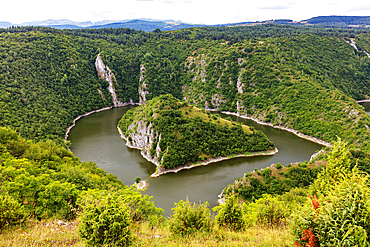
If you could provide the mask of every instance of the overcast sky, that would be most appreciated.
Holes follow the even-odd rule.
[[[30,21],[40,21],[48,19],[68,19],[74,21],[90,21],[95,22],[105,20],[120,20],[146,18],[165,20],[173,20],[196,24],[213,24],[230,23],[250,21],[259,21],[275,19],[292,19],[296,21],[302,20],[317,16],[328,15],[345,15],[370,16],[370,1],[358,0],[338,0],[334,1],[328,0],[290,1],[268,0],[184,0],[81,0],[65,0],[61,1],[45,0],[12,0],[0,2],[1,10],[0,21],[7,21],[14,24],[18,24]]]

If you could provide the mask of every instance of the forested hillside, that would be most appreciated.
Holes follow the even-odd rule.
[[[369,50],[369,35],[365,30],[308,28],[278,25],[265,25],[258,27],[216,27],[194,28],[168,32],[157,31],[150,33],[128,29],[62,30],[47,28],[22,27],[1,30],[1,74],[1,119],[4,126],[11,126],[27,137],[60,139],[65,129],[77,115],[92,110],[112,105],[107,82],[100,79],[94,67],[95,58],[100,54],[104,62],[112,71],[117,81],[114,86],[119,100],[123,102],[136,102],[148,100],[156,96],[169,93],[180,99],[185,99],[190,103],[202,107],[234,112],[266,122],[297,130],[305,134],[330,142],[334,141],[337,135],[342,137],[352,145],[369,149],[366,135],[370,120],[355,100],[368,98],[370,94],[369,78],[370,60],[364,51]],[[351,37],[356,43],[358,51],[349,44]]]

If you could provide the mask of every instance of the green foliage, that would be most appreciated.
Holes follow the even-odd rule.
[[[74,219],[76,215],[76,210],[77,206],[76,204],[78,193],[78,191],[75,186],[69,183],[62,183],[59,181],[53,181],[48,175],[44,174],[37,176],[30,175],[26,173],[15,177],[14,181],[7,182],[5,187],[6,191],[21,203],[28,215],[34,216],[40,219],[43,218],[48,218],[56,216],[66,219]]]
[[[365,175],[355,168],[351,171],[348,170],[349,164],[349,154],[345,144],[339,140],[335,144],[332,152],[329,158],[329,163],[326,169],[320,173],[319,179],[313,185],[311,191],[319,193],[317,198],[315,195],[306,202],[305,206],[298,211],[295,215],[292,224],[293,233],[297,243],[304,245],[307,241],[315,242],[320,246],[369,246],[368,237],[370,233],[370,207],[369,202],[370,198],[369,179],[369,175]],[[327,190],[324,191],[323,184],[327,185]],[[344,174],[342,170],[348,171]]]
[[[300,35],[296,37],[278,38],[269,38],[258,40],[248,40],[232,45],[226,45],[216,44],[212,47],[206,47],[200,52],[188,59],[184,65],[187,71],[184,89],[184,94],[188,100],[202,106],[207,103],[209,108],[215,108],[226,111],[237,112],[237,104],[240,114],[273,124],[295,129],[304,134],[333,143],[338,135],[352,145],[358,147],[368,148],[367,127],[370,123],[369,117],[353,99],[361,99],[367,96],[361,93],[365,91],[370,92],[370,88],[364,79],[368,77],[368,59],[365,54],[357,53],[342,39],[312,35]],[[370,49],[368,36],[359,35],[358,39],[366,48]]]
[[[82,212],[80,217],[79,232],[80,237],[89,245],[98,246],[126,246],[130,244],[131,240],[131,229],[130,231],[131,219],[129,210],[124,200],[124,195],[112,192],[110,193],[102,191],[94,191],[96,192],[89,191],[82,199],[81,203],[82,207]]]
[[[282,201],[280,201],[278,197],[267,194],[263,194],[261,198],[252,203],[249,203],[245,209],[248,215],[248,219],[250,226],[255,224],[259,225],[272,227],[286,224],[287,219],[289,215],[289,211]]]
[[[328,158],[328,164],[324,170],[318,174],[318,176],[311,188],[311,195],[317,195],[322,194],[326,195],[326,193],[336,187],[338,183],[342,181],[343,177],[350,173],[350,157],[351,155],[349,151],[346,147],[346,143],[342,142],[340,138],[338,138],[338,141],[334,143],[334,147],[332,149]]]
[[[117,192],[123,195],[122,200],[127,206],[132,221],[134,222],[145,221],[154,215],[159,217],[163,215],[163,209],[157,208],[152,200],[153,197],[146,194],[139,193],[136,188],[130,187],[125,186],[121,188]]]
[[[138,183],[142,180],[141,179],[140,177],[136,177],[134,181],[136,182],[134,183]]]
[[[271,168],[266,168],[261,172],[249,173],[240,181],[236,180],[235,182],[224,189],[226,197],[234,194],[241,197],[243,200],[250,201],[261,198],[263,194],[273,194],[280,195],[296,187],[300,187],[307,188],[317,177],[319,173],[323,168],[323,165],[310,167],[306,166],[304,167],[300,164],[296,164],[294,165],[281,167],[280,169],[277,168],[275,175],[272,173]]]
[[[83,163],[64,147],[49,140],[36,143],[27,140],[20,136],[13,130],[6,128],[0,128],[0,190],[6,200],[13,205],[18,205],[27,216],[35,217],[39,219],[56,217],[69,220],[75,218],[78,207],[76,203],[81,191],[89,188],[104,189],[110,189],[122,187],[123,185],[115,176],[108,174],[103,170],[98,168],[95,163],[87,162]],[[137,201],[144,200],[149,197],[138,193],[142,199],[137,199]],[[14,209],[14,214],[20,214],[20,209]],[[132,198],[135,192],[131,192]]]
[[[233,196],[226,198],[225,203],[215,207],[213,210],[219,212],[216,216],[216,223],[222,227],[225,227],[229,229],[237,231],[241,231],[245,229],[247,222],[247,218],[246,213],[243,207],[239,202],[237,197],[236,196]]]
[[[211,213],[208,207],[208,202],[202,203],[196,204],[198,203],[192,203],[187,200],[185,201],[182,200],[176,203],[172,209],[173,213],[172,217],[168,221],[171,233],[178,234],[183,236],[192,234],[196,232],[207,232],[211,231],[213,224],[211,218]]]
[[[370,148],[370,144],[365,135],[370,119],[352,98],[361,100],[370,94],[368,57],[363,51],[370,50],[368,30],[330,29],[276,25],[262,25],[253,27],[208,27],[170,32],[156,32],[148,33],[127,29],[73,30],[60,30],[38,27],[19,27],[0,30],[0,55],[4,58],[1,63],[0,84],[0,120],[4,126],[11,126],[28,138],[41,139],[61,139],[67,127],[77,115],[112,104],[106,81],[99,78],[94,67],[94,60],[99,53],[115,75],[117,81],[115,87],[118,98],[121,102],[140,101],[138,92],[140,73],[143,72],[148,94],[147,99],[169,93],[180,99],[186,97],[188,102],[193,102],[199,106],[236,112],[239,104],[239,112],[273,124],[293,128],[305,134],[331,142],[335,141],[337,135],[354,146],[360,146],[366,149]],[[359,53],[344,41],[355,38]]]
[[[79,191],[77,190],[75,185],[68,183],[61,183],[60,181],[56,181],[46,185],[39,193],[37,201],[37,206],[35,210],[35,215],[41,218],[59,217],[65,219],[69,220],[75,218],[77,214],[76,212],[77,206],[76,204]]]
[[[369,181],[369,177],[362,174],[356,170],[342,178],[342,180],[329,190],[325,196],[321,196],[308,201],[304,207],[295,214],[293,225],[293,232],[298,242],[304,244],[302,238],[307,230],[311,229],[312,234],[321,246],[369,246],[368,237],[370,233],[370,208],[368,203],[370,198]]]
[[[9,226],[16,225],[22,223],[25,219],[26,214],[25,213],[20,203],[12,197],[6,193],[2,193],[1,195],[0,193],[0,231]]]

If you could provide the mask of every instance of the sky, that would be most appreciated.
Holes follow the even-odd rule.
[[[297,21],[308,19],[315,16],[342,15],[370,16],[370,1],[358,0],[338,0],[334,1],[328,0],[290,1],[268,0],[221,0],[110,0],[20,0],[4,1],[0,3],[1,9],[0,21],[6,21],[15,24],[19,24],[32,21],[41,21],[49,19],[67,19],[80,22],[87,21],[96,22],[106,20],[118,20],[139,19],[144,18],[148,19],[181,21],[185,23],[198,24],[217,24],[232,23],[252,21],[261,21],[275,19],[290,19]]]

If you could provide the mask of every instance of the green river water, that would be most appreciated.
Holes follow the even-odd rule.
[[[218,197],[224,187],[251,170],[264,168],[279,162],[283,165],[299,161],[309,160],[312,154],[321,149],[321,145],[302,139],[289,132],[267,126],[259,125],[252,121],[231,116],[234,120],[241,121],[262,131],[275,143],[279,151],[276,155],[245,158],[237,158],[187,170],[163,175],[157,178],[149,178],[155,170],[155,165],[145,160],[140,154],[139,150],[128,148],[120,137],[117,128],[118,120],[133,106],[126,106],[95,113],[82,118],[76,122],[76,126],[72,128],[68,138],[72,143],[70,147],[73,153],[83,161],[93,161],[101,168],[115,175],[125,184],[133,184],[135,177],[139,177],[148,183],[147,194],[153,196],[156,206],[164,209],[166,216],[170,214],[174,202],[188,199],[195,202],[208,201],[211,207],[216,206]]]

